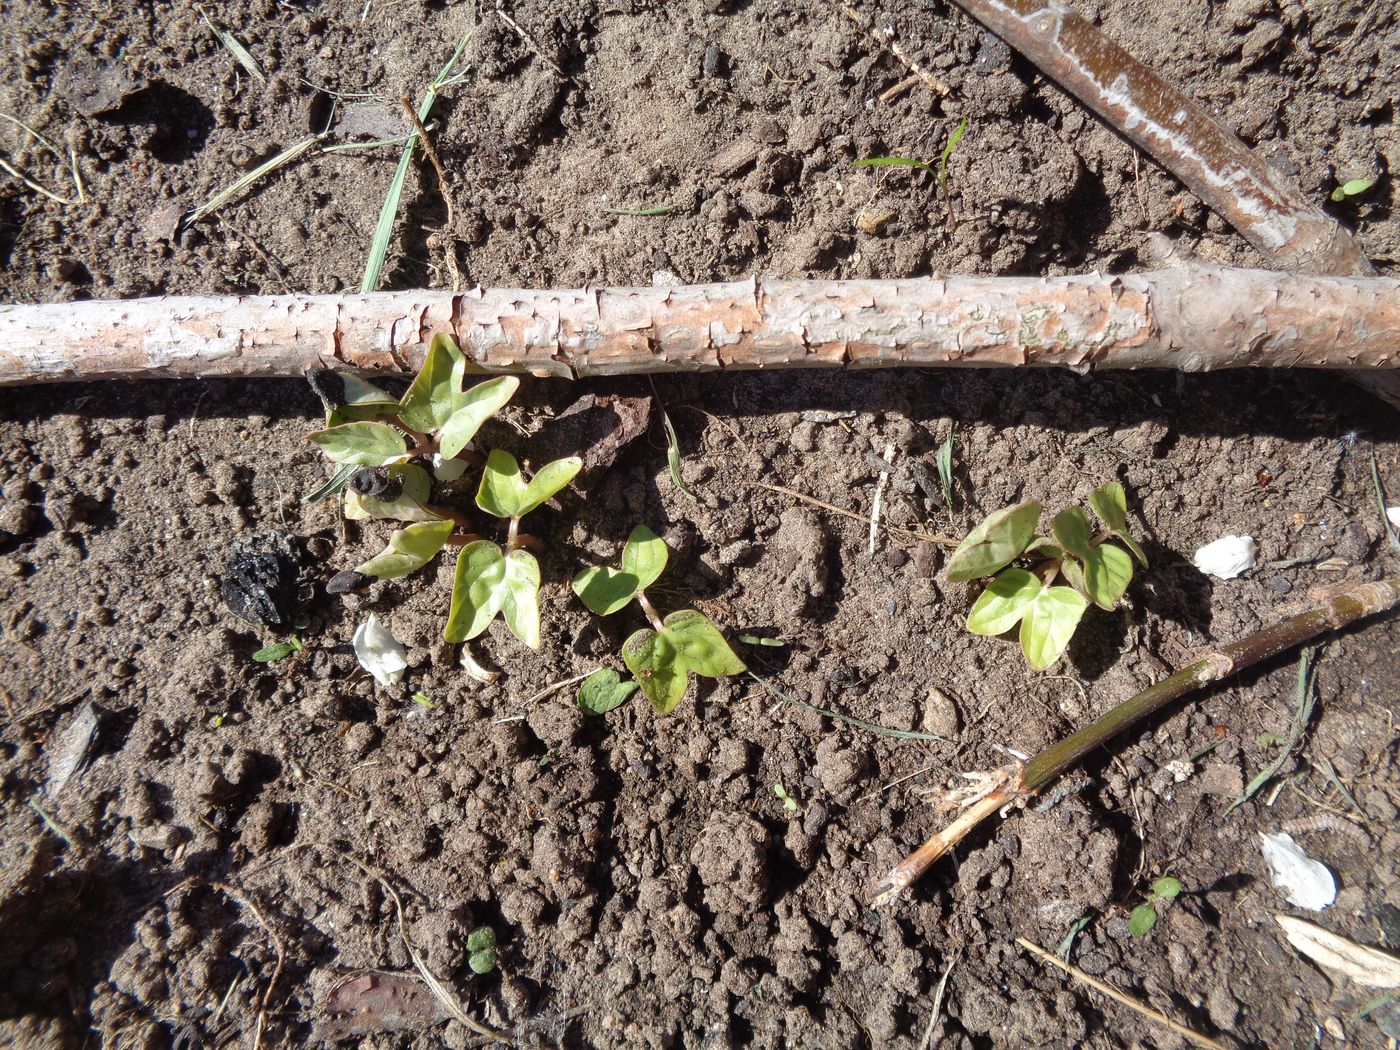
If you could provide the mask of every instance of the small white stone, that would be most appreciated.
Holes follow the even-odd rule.
[[[1225,580],[1232,579],[1253,568],[1256,562],[1257,547],[1253,537],[1232,535],[1217,540],[1198,549],[1194,556],[1194,566],[1203,573]]]
[[[1387,508],[1386,514],[1388,519],[1392,526],[1400,529],[1400,505]]]
[[[1260,832],[1261,849],[1270,870],[1272,883],[1292,905],[1312,911],[1322,911],[1336,900],[1337,889],[1334,877],[1326,866],[1308,856],[1292,837],[1285,833],[1271,834]]]
[[[353,648],[360,665],[382,685],[389,686],[396,685],[402,680],[407,664],[405,649],[393,636],[389,629],[379,622],[375,614],[371,614],[367,620],[356,628],[352,641]]]

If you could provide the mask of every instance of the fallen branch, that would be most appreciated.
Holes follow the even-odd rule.
[[[1269,259],[1285,269],[1317,274],[1370,275],[1372,267],[1346,230],[1304,195],[1284,174],[1261,159],[1194,100],[1123,49],[1060,0],[955,0],[958,6],[1032,62],[1041,71],[1171,172]]]
[[[1092,723],[1046,749],[1019,767],[1011,767],[988,779],[990,788],[964,809],[960,816],[894,867],[876,888],[873,904],[878,907],[893,902],[933,864],[977,826],[1009,804],[1028,799],[1119,733],[1136,725],[1183,696],[1331,630],[1400,605],[1400,577],[1376,582],[1343,584],[1311,593],[1317,605],[1207,655],[1123,702]]]
[[[481,370],[579,378],[634,373],[790,367],[988,366],[1063,366],[1085,371],[1108,368],[1161,368],[1196,371],[1242,366],[1389,369],[1400,367],[1400,280],[1325,277],[1183,264],[1147,273],[1039,278],[957,277],[845,282],[762,280],[671,288],[590,288],[558,291],[482,290],[460,293],[420,291],[324,296],[176,297],[0,307],[0,385],[109,378],[292,377],[318,365],[409,371],[434,331],[450,331]]]

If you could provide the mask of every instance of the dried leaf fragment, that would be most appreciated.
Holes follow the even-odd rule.
[[[1364,986],[1390,989],[1400,988],[1400,958],[1377,949],[1362,945],[1299,918],[1277,913],[1275,919],[1283,929],[1290,944],[1301,953],[1331,973],[1343,975]]]

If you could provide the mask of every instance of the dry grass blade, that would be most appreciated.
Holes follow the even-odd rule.
[[[1301,953],[1331,973],[1340,974],[1362,985],[1386,989],[1400,989],[1400,957],[1349,940],[1312,923],[1284,914],[1276,914],[1275,919],[1282,928],[1290,944]]]
[[[67,198],[49,189],[4,158],[0,156],[0,169],[33,191],[63,206],[69,206],[86,202],[84,187],[75,151],[70,148],[67,155],[67,161],[77,194],[75,198]],[[61,164],[65,161],[65,155],[52,141],[21,120],[9,114],[0,113],[0,117],[22,130],[53,154]]]
[[[1092,977],[1070,964],[1065,962],[1024,938],[1018,937],[1015,942],[1039,958],[1099,992],[1145,1017],[1168,1028],[1172,1031],[1197,1045],[1216,1050],[1229,1050],[1225,1045],[1171,1020],[1164,1014],[1141,1003],[1122,992]]]
[[[948,981],[956,960],[949,962],[942,975],[936,989],[929,1020],[918,1050],[927,1050],[932,1044],[933,1035],[938,1021],[941,1015],[942,1005]]]
[[[260,83],[266,84],[266,77],[257,61],[236,36],[216,23],[202,5],[196,5],[196,9],[206,24],[220,42],[249,74]]]
[[[1232,801],[1222,815],[1227,814],[1250,799],[1279,772],[1297,747],[1312,716],[1317,697],[1313,667],[1316,648],[1303,649],[1298,663],[1295,713],[1287,742],[1276,759],[1249,781],[1239,798]]]
[[[189,226],[217,210],[267,175],[291,163],[322,140],[324,135],[313,134],[282,151],[241,177],[186,215],[182,221],[182,226]]]
[[[753,481],[746,484],[789,496],[832,513],[850,518],[865,523],[869,521],[867,517],[815,498],[788,487]],[[934,534],[920,532],[882,523],[878,526],[893,534],[903,536],[907,538],[954,548],[961,544],[959,540]]]

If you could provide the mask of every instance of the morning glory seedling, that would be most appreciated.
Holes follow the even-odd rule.
[[[1126,497],[1122,486],[1115,482],[1100,487],[1090,497],[1089,504],[1105,528],[1096,535],[1084,510],[1072,507],[1054,517],[1050,537],[1034,535],[1043,507],[1035,500],[993,513],[970,532],[948,561],[947,578],[952,583],[995,577],[974,604],[966,622],[969,630],[980,635],[1001,635],[1020,624],[1019,642],[1031,668],[1044,671],[1061,656],[1090,603],[1110,611],[1124,594],[1133,574],[1133,559],[1146,566],[1145,554],[1127,530]],[[1126,550],[1106,542],[1110,537],[1119,541]],[[1054,583],[1062,575],[1068,586]]]
[[[670,551],[664,541],[644,525],[637,525],[625,543],[620,570],[607,567],[590,567],[580,572],[571,583],[574,591],[589,609],[602,616],[612,615],[636,600],[652,626],[633,633],[623,645],[622,658],[646,698],[661,715],[671,712],[685,695],[691,672],[708,678],[741,674],[746,668],[711,621],[697,610],[680,610],[662,619],[644,592],[664,571]],[[604,682],[600,679],[594,686],[595,695]]]

